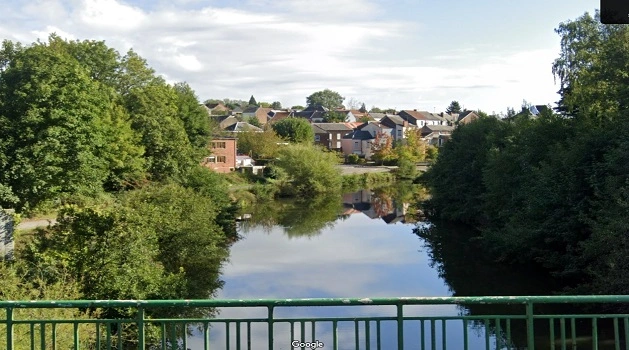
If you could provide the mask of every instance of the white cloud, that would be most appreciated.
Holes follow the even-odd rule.
[[[127,5],[119,1],[113,0],[83,0],[76,14],[82,22],[88,26],[100,30],[104,30],[116,32],[122,31],[123,32],[139,28],[142,24],[146,16],[144,12],[139,8]]]
[[[47,26],[44,30],[40,31],[32,31],[32,34],[39,38],[42,38],[42,40],[45,40],[49,35],[54,33],[55,34],[64,39],[71,40],[77,39],[76,38],[76,37],[70,33],[65,32],[65,31],[54,26]]]
[[[505,53],[491,51],[494,57],[487,57],[486,51],[469,46],[458,49],[421,47],[417,38],[431,36],[430,32],[418,22],[410,23],[382,16],[384,9],[367,0],[321,1],[297,0],[249,0],[242,9],[212,6],[191,10],[171,4],[149,10],[117,0],[54,0],[38,3],[45,11],[37,11],[35,6],[14,4],[0,15],[0,36],[29,43],[39,38],[44,40],[51,31],[67,38],[104,40],[124,54],[130,47],[142,55],[159,74],[169,77],[169,81],[186,81],[194,88],[201,99],[226,97],[244,99],[253,94],[260,100],[280,101],[287,106],[305,103],[305,97],[315,91],[328,88],[363,101],[369,106],[442,110],[454,98],[469,108],[479,108],[488,111],[519,105],[523,97],[535,103],[553,102],[557,100],[550,70],[553,50],[533,50]]]
[[[180,54],[175,57],[175,60],[183,69],[191,71],[200,71],[203,67],[201,63],[194,55],[190,55]]]

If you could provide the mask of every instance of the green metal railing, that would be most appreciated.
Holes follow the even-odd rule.
[[[316,348],[339,349],[445,349],[449,348],[464,349],[583,349],[629,349],[629,314],[611,312],[629,307],[629,296],[532,296],[528,297],[427,297],[346,299],[340,298],[329,299],[191,300],[178,300],[18,301],[0,301],[0,312],[4,311],[4,318],[0,318],[0,347],[10,350],[25,349],[208,349],[220,343],[224,349],[311,349]],[[159,310],[215,309],[213,308],[264,308],[266,316],[257,318],[159,318]],[[363,305],[371,314],[389,307],[390,316],[332,317],[276,317],[276,311],[294,308],[315,307],[319,310],[329,310]],[[475,310],[476,314],[472,315],[461,312],[453,316],[410,315],[409,308],[414,305],[421,307],[443,305],[458,305]],[[97,311],[123,310],[131,317],[117,318],[94,317]],[[81,317],[51,318],[44,313],[51,310],[61,310]],[[348,339],[340,339],[339,330],[342,325],[354,329]],[[559,310],[568,306],[573,310],[578,309],[583,312],[549,313],[550,305]],[[211,337],[211,330],[217,330],[220,326],[221,338]],[[591,313],[598,306],[612,311],[603,313]],[[490,313],[497,309],[506,308],[504,313]],[[251,331],[258,326],[265,332]],[[487,308],[487,315],[482,312],[482,308]],[[288,325],[281,331],[280,324]],[[478,329],[484,329],[484,334],[479,334]],[[350,338],[354,341],[344,343]]]

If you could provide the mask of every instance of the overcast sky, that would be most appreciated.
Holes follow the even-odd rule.
[[[249,99],[252,94],[259,101],[280,101],[285,106],[304,105],[306,96],[313,92],[327,88],[337,91],[347,99],[353,98],[371,107],[441,111],[453,100],[458,100],[465,108],[499,112],[511,106],[519,108],[523,99],[535,104],[553,103],[559,99],[550,66],[559,53],[559,37],[553,31],[560,22],[572,19],[598,8],[600,0],[440,0],[205,0],[40,0],[30,1],[4,0],[0,17],[0,38],[30,43],[39,38],[45,40],[52,31],[68,39],[91,39],[104,40],[122,53],[132,48],[147,60],[152,67],[170,82],[188,81],[202,101],[211,98]]]

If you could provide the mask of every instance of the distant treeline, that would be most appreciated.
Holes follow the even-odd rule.
[[[622,294],[629,292],[629,232],[629,90],[629,27],[618,25],[601,25],[598,12],[594,17],[586,14],[576,20],[562,23],[556,31],[561,37],[562,52],[553,65],[553,72],[561,84],[561,96],[556,113],[547,111],[535,118],[524,115],[508,120],[485,118],[455,129],[451,140],[441,149],[437,161],[424,176],[432,195],[429,206],[439,218],[471,225],[479,229],[474,236],[497,262],[535,264],[552,273],[571,293]]]

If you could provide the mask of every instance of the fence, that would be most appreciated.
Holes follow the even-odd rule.
[[[330,299],[191,300],[51,301],[0,301],[0,312],[4,309],[4,317],[0,319],[0,344],[6,344],[7,350],[28,349],[203,349],[216,348],[218,342],[225,349],[345,349],[467,349],[580,349],[585,347],[593,349],[629,349],[629,313],[588,313],[587,307],[604,307],[608,310],[619,310],[629,305],[629,296],[531,296],[527,297],[428,297],[349,299],[338,298]],[[352,308],[358,306],[374,311],[389,307],[393,314],[388,316],[332,317],[305,317],[295,318],[277,317],[277,310],[289,308],[307,308],[330,309],[342,307]],[[464,312],[449,316],[429,315],[409,315],[406,310],[412,306],[458,305],[473,308],[487,307],[489,312],[499,307],[507,307],[509,311],[501,314],[481,314],[471,315]],[[212,310],[216,308],[241,308],[245,310],[256,308],[264,310],[263,317],[220,318],[215,315],[206,317],[160,317],[160,313],[185,315],[189,310]],[[339,338],[340,325],[353,327],[353,341],[342,342]],[[583,309],[587,311],[574,313],[547,313],[549,304],[558,308]],[[45,310],[58,310],[73,311],[62,318],[46,317]],[[480,343],[470,344],[470,338],[480,336],[473,329],[484,328]],[[220,337],[211,336],[219,327],[222,333]],[[100,310],[100,318],[91,313]],[[127,317],[106,317],[116,314]],[[420,342],[411,345],[412,338]],[[81,314],[80,318],[67,317]]]

